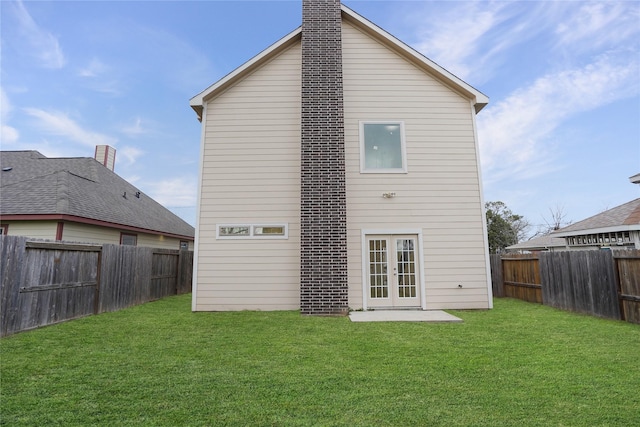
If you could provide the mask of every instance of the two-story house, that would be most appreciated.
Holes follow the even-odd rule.
[[[201,165],[193,295],[193,311],[299,309],[304,314],[346,314],[349,309],[484,309],[492,307],[491,289],[475,116],[489,101],[485,95],[336,0],[303,0],[301,26],[190,100],[202,124]]]

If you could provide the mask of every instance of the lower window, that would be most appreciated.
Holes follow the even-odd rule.
[[[216,238],[219,239],[288,239],[288,224],[218,224],[217,229]]]
[[[137,246],[137,235],[133,234],[123,233],[121,233],[120,242],[121,245],[126,245]]]

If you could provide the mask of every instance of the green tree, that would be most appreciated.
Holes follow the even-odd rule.
[[[495,202],[486,202],[485,205],[489,249],[490,253],[497,253],[501,252],[507,247],[518,243],[525,236],[526,232],[530,225],[523,216],[515,214],[500,200]]]

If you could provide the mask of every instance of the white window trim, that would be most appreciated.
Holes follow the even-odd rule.
[[[249,224],[245,223],[237,224],[231,224],[225,223],[225,224],[216,224],[216,239],[221,240],[257,240],[288,239],[288,223],[261,223]],[[249,235],[224,236],[220,234],[220,229],[223,227],[249,227]],[[259,227],[284,227],[284,235],[255,235],[255,229]]]
[[[359,131],[360,153],[360,173],[372,174],[372,173],[395,174],[404,174],[408,173],[405,131],[404,121],[400,120],[364,120],[359,122]],[[364,127],[367,124],[397,124],[400,126],[401,148],[402,163],[404,167],[393,169],[366,169],[365,154]]]

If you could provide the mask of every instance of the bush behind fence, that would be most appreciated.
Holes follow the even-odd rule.
[[[557,308],[594,315],[601,317],[640,323],[640,250],[600,250],[598,251],[572,251],[544,252],[537,254],[515,254],[491,255],[492,284],[495,297],[511,297],[544,304]]]
[[[117,310],[172,295],[191,292],[193,264],[193,252],[130,246],[81,244],[32,240],[25,237],[13,236],[0,236],[0,337],[17,332],[88,315]]]

